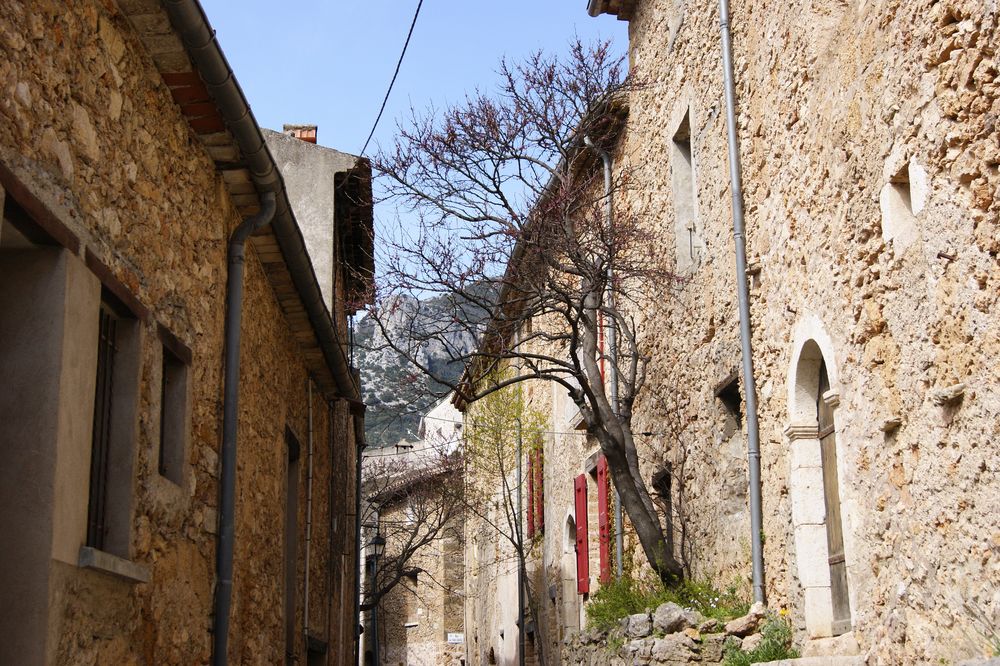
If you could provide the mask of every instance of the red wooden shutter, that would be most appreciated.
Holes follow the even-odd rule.
[[[528,459],[528,468],[527,472],[528,482],[527,533],[527,538],[530,542],[534,537],[535,531],[535,504],[534,463],[534,452],[529,450]]]
[[[602,585],[609,583],[611,576],[610,559],[609,555],[610,533],[608,502],[609,493],[607,460],[603,454],[598,459],[597,468],[598,503],[599,539],[600,573],[600,581]]]
[[[544,533],[544,461],[542,448],[540,447],[536,450],[535,467],[535,504],[537,513],[536,518],[536,527],[539,533]]]
[[[580,474],[575,480],[575,508],[576,530],[576,551],[578,594],[584,594],[589,593],[589,552],[586,478],[584,474]]]

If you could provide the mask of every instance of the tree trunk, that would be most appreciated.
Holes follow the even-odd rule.
[[[621,444],[613,440],[609,433],[605,432],[599,435],[602,450],[607,460],[614,484],[619,493],[623,507],[638,537],[644,553],[653,569],[666,585],[675,585],[683,579],[683,569],[670,550],[657,514],[647,508],[648,492],[637,487],[642,482],[640,477],[633,477]]]

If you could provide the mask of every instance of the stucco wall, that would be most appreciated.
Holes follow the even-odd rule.
[[[113,4],[87,1],[70,5],[59,2],[7,3],[0,19],[0,162],[82,242],[78,253],[95,255],[149,312],[142,348],[129,556],[152,571],[150,583],[130,583],[62,562],[52,566],[49,605],[50,663],[206,663],[210,657],[217,512],[218,443],[220,439],[226,243],[229,233],[239,221],[215,167],[177,109],[154,66]],[[308,437],[306,373],[300,353],[251,247],[248,252],[243,333],[233,626],[230,657],[242,663],[275,663],[284,659],[282,553],[285,468],[284,429],[287,424],[302,442],[304,463]],[[334,618],[330,649],[346,664],[351,654],[353,591],[353,441],[344,404],[336,405],[332,431],[325,398],[313,392],[314,461],[311,602],[314,634],[326,639],[328,618]],[[192,350],[191,433],[182,485],[158,475],[160,353],[156,325],[164,326]],[[304,559],[306,464],[300,465],[298,580],[301,589]],[[335,558],[333,607],[328,605],[328,553]],[[331,517],[329,483],[331,469],[337,472]]]

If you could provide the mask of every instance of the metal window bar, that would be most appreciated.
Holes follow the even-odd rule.
[[[167,421],[167,401],[169,378],[171,361],[169,353],[164,347],[162,357],[161,371],[160,430],[158,460],[158,471],[161,476],[166,476],[168,471],[165,456],[165,443],[168,424]]]
[[[118,318],[103,303],[100,310],[100,320],[96,385],[95,393],[88,520],[87,545],[99,549],[103,549],[107,530],[106,520],[108,475],[113,397],[113,380],[115,355],[117,351],[117,328]]]

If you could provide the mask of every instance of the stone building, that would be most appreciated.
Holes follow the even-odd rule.
[[[996,6],[980,2],[830,2],[786,3],[735,0],[731,10],[739,143],[746,217],[748,279],[762,466],[764,583],[768,606],[787,610],[804,654],[856,655],[871,664],[947,663],[984,654],[987,634],[1000,620],[1000,460],[994,444],[1000,425],[997,354],[1000,350],[997,124]],[[643,474],[660,495],[676,553],[690,576],[749,586],[751,542],[747,473],[747,419],[742,380],[718,4],[667,0],[592,0],[589,11],[629,20],[629,65],[642,83],[629,93],[629,116],[614,168],[628,171],[632,185],[616,204],[657,230],[669,264],[681,279],[671,298],[639,308],[651,376],[635,407],[635,428],[643,437]],[[565,524],[570,534],[571,479],[586,473],[590,448],[570,436],[565,391],[534,392],[552,418],[553,452],[544,458],[546,540],[541,557],[548,571],[567,554],[547,532]],[[549,573],[562,627],[576,623],[577,611]],[[627,538],[625,555],[641,560],[641,551]],[[588,544],[590,574],[601,565]]]
[[[333,206],[304,208],[297,176],[273,158],[197,1],[7,2],[0,18],[0,203],[0,440],[6,459],[0,467],[0,526],[7,538],[0,566],[2,663],[141,664],[266,663],[348,664],[355,661],[357,492],[354,476],[364,413],[348,361],[346,317],[366,295],[372,270],[370,177],[367,162],[344,158],[322,175],[332,184]],[[248,218],[265,223],[246,242],[240,334],[238,404],[224,387],[228,259],[233,231]],[[233,545],[232,570],[219,575],[220,539]],[[239,404],[231,419],[234,448],[222,447],[224,412]],[[233,479],[234,512],[223,511],[221,479]]]
[[[364,626],[362,663],[378,663],[396,666],[433,664],[459,666],[464,658],[464,561],[463,557],[464,513],[461,498],[460,458],[458,452],[461,436],[461,415],[451,404],[450,397],[443,400],[421,418],[418,433],[421,439],[411,444],[367,450],[364,457],[364,543],[369,544],[378,536],[385,539],[384,553],[376,559],[373,547],[367,547],[363,580],[366,604],[378,606],[364,611],[360,619]],[[376,580],[379,589],[390,588],[375,602],[371,595]],[[378,645],[372,635],[378,631]],[[375,661],[376,650],[381,658]]]

